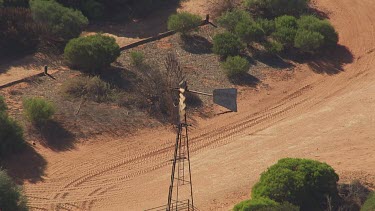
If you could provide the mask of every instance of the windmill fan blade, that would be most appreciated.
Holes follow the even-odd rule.
[[[233,88],[228,88],[230,89],[215,89],[213,92],[213,99],[214,103],[226,108],[234,112],[237,112],[237,89]]]

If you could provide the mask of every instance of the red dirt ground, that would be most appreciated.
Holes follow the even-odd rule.
[[[192,167],[194,187],[195,205],[202,210],[228,210],[236,203],[248,197],[252,186],[259,178],[259,174],[279,159],[285,157],[302,157],[315,159],[326,162],[334,167],[340,175],[342,183],[356,178],[374,188],[375,180],[375,129],[375,69],[374,65],[375,51],[375,15],[375,2],[371,0],[316,0],[316,6],[326,13],[339,32],[341,48],[333,54],[334,60],[321,61],[314,64],[298,66],[296,77],[288,82],[282,81],[272,85],[272,89],[267,92],[255,92],[241,96],[238,113],[223,114],[209,120],[201,120],[191,133]],[[56,153],[37,145],[36,149],[48,162],[43,181],[35,183],[26,182],[24,186],[32,210],[142,210],[166,203],[170,175],[170,164],[174,135],[167,127],[156,131],[142,131],[136,136],[124,139],[109,140],[103,135],[104,141],[78,146],[76,150]],[[309,67],[314,67],[316,71],[331,73],[335,71],[339,74],[317,74]],[[340,69],[340,64],[350,61],[354,61]]]

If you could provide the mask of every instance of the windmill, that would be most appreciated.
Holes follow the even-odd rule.
[[[227,89],[215,89],[212,94],[191,90],[188,89],[187,82],[182,80],[178,89],[179,93],[179,120],[177,126],[177,131],[173,162],[172,167],[170,188],[169,186],[168,203],[166,209],[167,211],[178,210],[198,210],[194,207],[193,188],[191,174],[191,170],[189,146],[189,142],[188,129],[189,125],[187,122],[186,107],[186,98],[185,94],[189,92],[201,95],[212,96],[214,103],[222,106],[232,111],[237,112],[237,90],[233,88]],[[187,185],[187,189],[183,187]]]
[[[214,103],[224,107],[232,111],[237,112],[237,90],[233,88],[225,89],[215,89],[212,94],[192,90],[188,89],[187,82],[184,80],[179,83],[179,88],[174,89],[179,92],[179,102],[178,106],[179,112],[179,119],[176,125],[177,129],[176,136],[176,140],[174,150],[174,156],[172,160],[171,180],[170,182],[167,205],[166,205],[148,210],[164,210],[168,211],[187,210],[199,210],[194,206],[193,187],[191,171],[189,144],[188,127],[190,126],[187,121],[186,107],[187,109],[186,100],[186,93],[188,92],[208,96],[212,96]]]

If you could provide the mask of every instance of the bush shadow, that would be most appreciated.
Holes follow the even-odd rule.
[[[332,75],[337,74],[343,71],[344,71],[344,65],[351,63],[352,63],[354,58],[352,54],[348,48],[344,46],[340,45],[339,45],[334,49],[332,49],[318,56],[314,56],[311,60],[307,62],[308,66],[315,72],[319,74],[325,74]]]
[[[46,122],[46,124],[41,127],[40,128],[41,134],[43,139],[41,142],[42,145],[54,151],[64,151],[69,150],[74,148],[75,140],[76,140],[74,134],[73,134],[62,126],[59,122],[52,120]]]
[[[186,92],[186,103],[189,107],[194,108],[199,108],[203,106],[203,102],[197,94],[189,92]]]
[[[339,210],[341,210],[360,211],[362,206],[365,202],[372,191],[367,187],[361,184],[358,180],[354,180],[349,184],[338,184],[338,190],[340,198],[339,205]]]
[[[269,66],[273,68],[282,69],[292,68],[296,66],[295,65],[288,61],[287,61],[279,56],[265,53],[261,54],[258,54],[254,56],[254,59]]]
[[[184,50],[190,53],[195,54],[208,54],[212,53],[212,48],[213,46],[211,42],[210,42],[205,38],[201,36],[197,35],[183,35],[185,36],[181,36],[182,42],[183,42],[182,47]]]
[[[253,87],[253,88],[257,86],[260,82],[260,80],[256,77],[247,73],[243,73],[245,74],[236,75],[236,76],[229,77],[229,81],[234,84],[237,85]]]
[[[163,7],[152,12],[146,17],[138,19],[134,19],[130,20],[128,19],[114,22],[110,21],[93,24],[88,27],[87,31],[92,32],[96,32],[107,33],[112,34],[119,37],[132,38],[140,38],[140,39],[152,37],[167,31],[167,22],[170,15],[176,13],[179,4],[172,4]]]
[[[115,86],[120,89],[124,91],[129,91],[133,90],[135,82],[137,77],[135,73],[124,68],[119,66],[112,66],[106,70],[101,72],[100,74],[100,78],[104,81],[110,84]]]
[[[31,70],[40,70],[40,72],[43,72],[43,68],[47,63],[49,67],[53,68],[57,68],[61,65],[61,61],[58,56],[53,55],[49,54],[35,54],[32,52],[27,52],[23,54],[16,56],[9,56],[4,58],[0,58],[0,74],[5,73],[9,70],[13,68],[22,68],[26,70],[24,71]]]
[[[313,7],[309,7],[308,9],[308,13],[311,14],[312,14],[321,19],[329,19],[329,17],[327,13],[319,10],[319,9]]]
[[[2,166],[6,169],[8,173],[14,180],[18,184],[22,184],[26,181],[32,183],[36,183],[43,180],[42,175],[43,177],[47,162],[38,152],[36,152],[34,148],[27,144],[27,145],[23,152],[15,154],[10,157],[6,159],[2,162]]]

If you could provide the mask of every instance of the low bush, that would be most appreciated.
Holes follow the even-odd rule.
[[[277,17],[275,20],[275,31],[276,32],[272,33],[272,37],[279,42],[284,46],[288,48],[294,46],[294,42],[297,31],[297,20],[295,17],[291,16],[284,15],[284,16]]]
[[[110,101],[114,99],[115,93],[108,83],[103,81],[97,76],[93,77],[77,77],[66,81],[62,86],[62,91],[67,97],[80,98],[82,97],[96,102],[105,102]]]
[[[4,170],[0,170],[0,208],[5,211],[27,211],[28,209],[26,203],[26,198],[23,196],[21,188],[17,186],[7,174]]]
[[[38,125],[43,124],[50,120],[55,112],[55,107],[51,102],[47,101],[44,99],[36,97],[31,97],[33,98],[27,98],[23,100],[23,102],[24,114],[27,119],[34,124]]]
[[[294,205],[287,202],[283,203],[278,203],[270,199],[266,198],[258,198],[256,199],[246,200],[241,202],[234,206],[233,211],[299,211],[299,207]]]
[[[294,43],[294,46],[304,52],[308,52],[313,53],[318,49],[321,47],[324,42],[324,38],[321,34],[317,32],[301,29],[297,31]]]
[[[137,66],[139,66],[143,64],[144,58],[144,54],[141,52],[134,51],[130,53],[130,56],[132,65]]]
[[[375,193],[370,194],[369,196],[363,205],[361,209],[361,211],[374,211],[375,209]]]
[[[74,67],[81,68],[86,71],[96,72],[108,66],[118,58],[120,54],[120,49],[114,38],[98,34],[85,37],[81,37],[70,40],[66,46],[64,52],[64,56],[70,65]]]
[[[274,40],[271,40],[266,42],[265,41],[264,46],[267,51],[268,52],[272,54],[277,54],[283,51],[284,49],[283,45],[279,42]]]
[[[280,28],[292,28],[297,29],[298,25],[297,22],[297,18],[296,18],[292,16],[286,15],[282,15],[284,16],[277,17],[275,20],[275,26],[276,30]]]
[[[260,41],[264,38],[265,34],[262,28],[256,23],[255,22],[251,23],[249,23],[241,22],[237,24],[235,28],[235,32],[239,38],[240,37],[244,42],[248,43],[251,42],[255,42]]]
[[[256,23],[261,27],[265,34],[265,35],[269,36],[270,35],[275,31],[275,22],[273,20],[263,19],[259,19],[255,21],[257,22]]]
[[[331,47],[336,46],[338,42],[338,34],[334,28],[329,22],[328,20],[321,20],[314,16],[309,15],[307,16],[303,16],[297,21],[299,29],[302,29],[310,31],[319,33],[324,37],[324,41],[321,46]]]
[[[240,40],[237,36],[229,32],[225,32],[220,34],[216,34],[213,39],[213,51],[214,53],[224,57],[229,56],[234,56],[239,54],[240,52],[244,47],[243,43]]]
[[[3,158],[15,153],[22,151],[26,145],[23,135],[23,131],[20,125],[6,114],[5,111],[4,112],[0,112],[0,158]]]
[[[198,27],[201,23],[201,19],[200,16],[196,15],[186,12],[182,12],[180,13],[171,15],[168,19],[168,30],[174,30],[183,34],[186,34],[191,31]]]
[[[267,171],[262,174],[259,182],[252,187],[252,198],[260,198],[264,197],[269,198],[277,202],[288,202],[301,207],[302,210],[309,209],[318,210],[322,210],[326,202],[326,196],[331,197],[334,203],[338,199],[337,182],[339,178],[332,167],[324,163],[307,159],[287,158],[278,161],[278,163],[270,167]]]
[[[248,72],[250,67],[250,65],[248,61],[246,59],[239,56],[235,56],[233,57],[229,56],[226,60],[226,61],[222,63],[222,66],[225,71],[225,73],[227,76],[231,78],[232,77],[240,76]]]
[[[333,47],[337,45],[339,39],[337,31],[335,29],[328,20],[322,20],[321,23],[320,28],[316,31],[320,33],[324,36],[324,46],[331,47]]]
[[[64,40],[68,40],[75,37],[79,36],[83,29],[88,24],[88,20],[80,11],[65,7],[53,0],[31,0],[31,4],[30,7],[32,11],[33,17],[35,21],[44,25],[47,29],[46,33],[51,35],[55,37],[61,38]]]
[[[281,28],[276,29],[276,30],[272,35],[272,37],[284,46],[284,48],[289,48],[294,46],[294,42],[296,34],[297,34],[297,30],[293,28],[283,27]]]
[[[217,21],[219,25],[227,29],[228,31],[233,32],[234,32],[236,27],[238,23],[243,23],[248,24],[252,22],[253,22],[252,18],[249,13],[243,10],[234,10],[232,11],[228,11],[221,16],[219,17]]]
[[[25,8],[18,8],[9,7],[5,8],[1,8],[0,11],[0,56],[22,55],[31,51],[35,50],[40,41],[39,36],[40,38],[41,27],[33,21],[32,15],[30,10]]]

